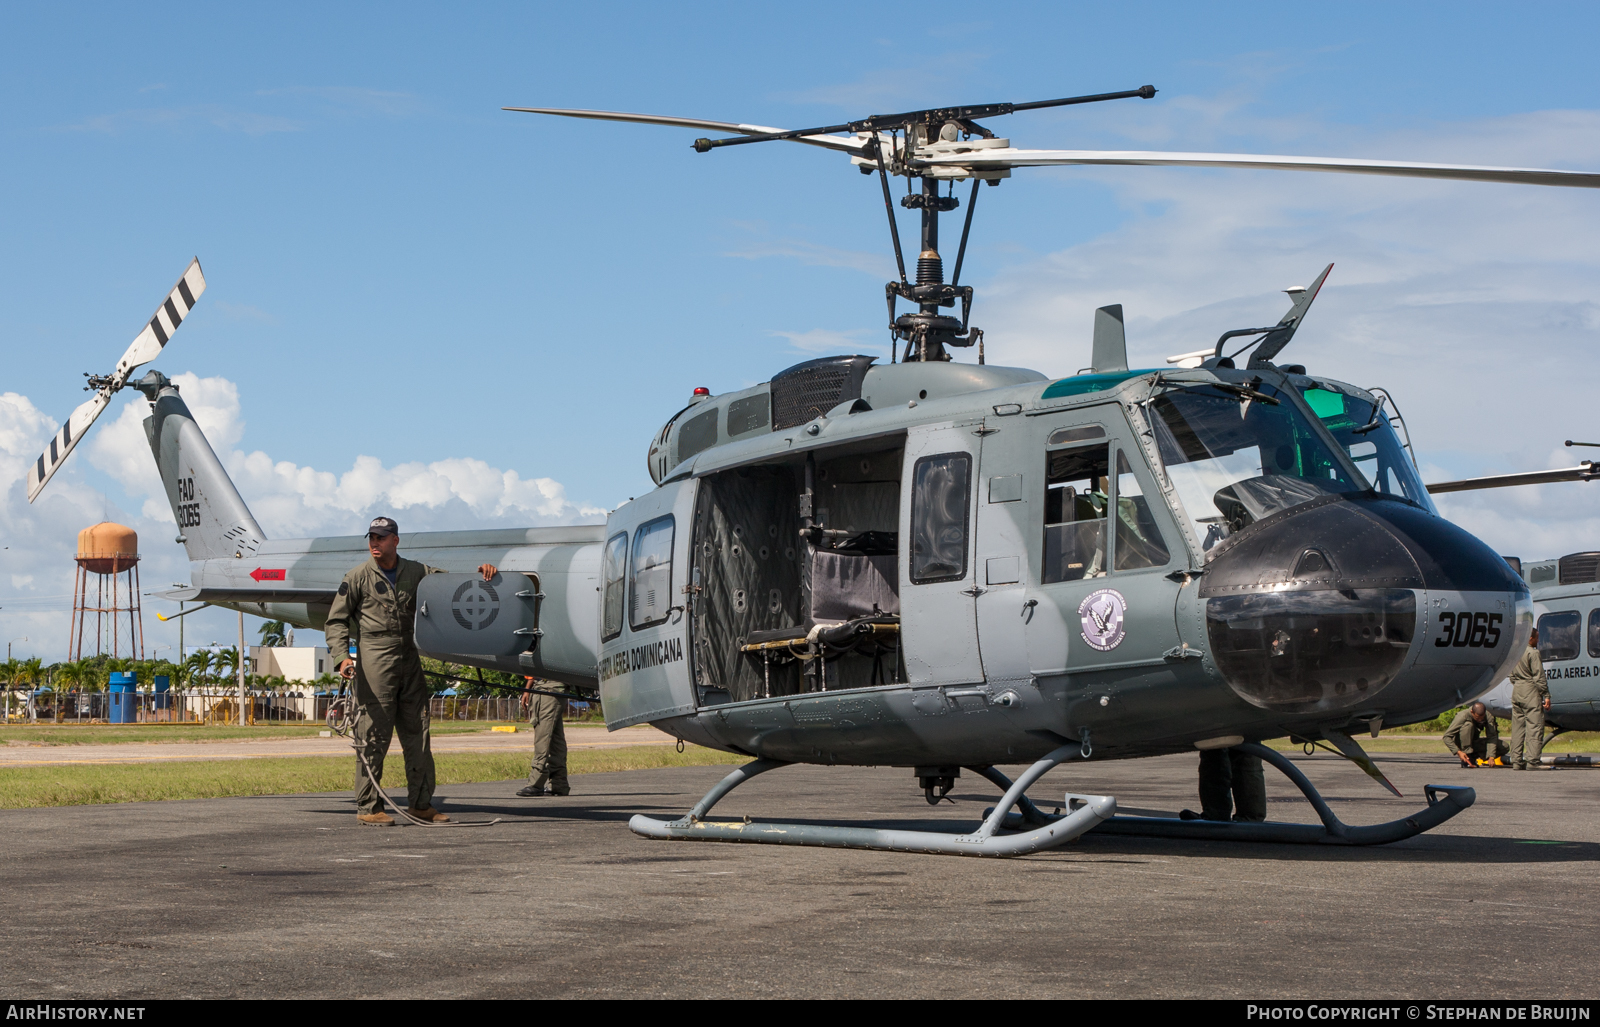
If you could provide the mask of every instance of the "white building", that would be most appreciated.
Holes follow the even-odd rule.
[[[267,677],[274,677],[290,681],[313,682],[317,677],[334,671],[327,647],[281,647],[249,646],[249,673]]]

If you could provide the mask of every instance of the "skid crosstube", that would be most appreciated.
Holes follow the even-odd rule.
[[[1152,817],[1115,817],[1093,828],[1099,834],[1110,834],[1202,840],[1220,840],[1287,844],[1380,845],[1402,840],[1430,830],[1473,805],[1476,791],[1469,786],[1425,785],[1428,807],[1409,817],[1377,825],[1355,826],[1341,822],[1309,779],[1282,754],[1257,743],[1247,743],[1238,747],[1262,758],[1284,773],[1305,795],[1319,816],[1320,824],[1268,822],[1231,822]],[[1022,815],[1008,815],[1003,826],[1021,829],[1053,818],[1021,803]],[[989,777],[997,783],[1006,779],[997,773]]]
[[[823,825],[704,820],[713,805],[742,783],[759,774],[790,764],[762,758],[738,768],[710,791],[685,817],[670,823],[636,814],[629,822],[630,829],[642,836],[659,839],[781,844],[870,849],[954,855],[999,857],[1023,855],[1060,845],[1109,820],[1115,813],[1114,797],[1066,794],[1064,806],[1070,812],[1016,833],[1000,833],[1005,812],[1019,802],[1032,809],[1022,792],[1067,757],[1080,754],[1077,742],[1059,748],[1030,767],[1013,783],[1006,779],[1007,793],[978,829],[968,834]]]
[[[1014,782],[993,767],[968,767],[1006,791],[1002,801],[985,812],[983,825],[969,834],[808,824],[705,820],[712,807],[735,788],[761,773],[790,764],[762,758],[737,768],[714,787],[681,819],[668,822],[636,814],[629,822],[630,830],[648,838],[855,848],[956,855],[1000,857],[1023,855],[1061,845],[1091,831],[1107,834],[1295,844],[1377,845],[1402,840],[1433,828],[1473,805],[1476,791],[1466,786],[1425,785],[1428,806],[1411,817],[1376,825],[1351,826],[1339,820],[1310,780],[1282,754],[1254,742],[1238,746],[1275,766],[1300,788],[1318,814],[1321,824],[1241,823],[1168,818],[1116,816],[1114,797],[1066,794],[1063,815],[1044,814],[1024,794],[1027,788],[1069,756],[1081,754],[1075,743],[1059,748],[1030,767]]]

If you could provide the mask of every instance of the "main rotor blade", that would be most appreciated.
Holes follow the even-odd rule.
[[[64,462],[86,432],[110,402],[112,391],[108,388],[97,392],[95,396],[75,409],[28,472],[27,497],[30,504],[34,501],[45,485]]]
[[[162,304],[126,350],[109,379],[98,379],[95,383],[101,385],[95,396],[75,409],[28,472],[27,498],[31,504],[109,403],[113,395],[123,387],[132,371],[156,358],[207,288],[198,258],[194,258]]]
[[[503,110],[588,119],[662,125],[728,132],[749,136],[780,134],[789,130],[774,127],[645,114],[577,109],[504,107]],[[796,138],[791,141],[854,154],[862,153],[867,147],[867,141],[859,138],[824,135],[811,135]]]
[[[117,365],[112,375],[111,392],[120,389],[132,371],[157,357],[207,287],[197,256],[188,267],[145,327],[134,340]]]
[[[1119,165],[1215,167],[1331,172],[1591,188],[1600,188],[1600,174],[1590,172],[1337,158],[1265,155],[1134,151],[1044,150],[997,148],[943,156],[916,157],[914,165],[963,167],[979,170],[1037,166],[1083,165]]]
[[[1431,484],[1426,486],[1429,493],[1434,494],[1549,483],[1576,481],[1590,481],[1600,478],[1600,471],[1589,461],[1577,467],[1497,475]]]

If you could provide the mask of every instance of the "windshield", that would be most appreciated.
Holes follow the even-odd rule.
[[[1241,394],[1226,387],[1199,383],[1165,392],[1151,402],[1152,420],[1162,461],[1203,549],[1209,551],[1225,537],[1268,515],[1329,494],[1365,490],[1368,484],[1353,479],[1290,395],[1265,382]]]
[[[1414,464],[1402,446],[1387,416],[1379,418],[1377,426],[1364,434],[1356,430],[1371,424],[1377,404],[1374,399],[1337,391],[1330,386],[1308,388],[1302,393],[1308,404],[1378,493],[1409,500],[1432,512],[1438,513],[1420,479]]]

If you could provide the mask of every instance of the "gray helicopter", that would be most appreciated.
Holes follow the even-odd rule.
[[[1273,361],[1295,335],[1333,265],[1300,291],[1276,325],[1226,330],[1195,368],[1129,369],[1119,305],[1096,311],[1090,368],[1065,380],[988,363],[960,272],[980,183],[998,184],[1017,167],[1059,164],[1138,164],[1275,168],[1598,187],[1600,174],[1298,157],[1014,149],[976,120],[1030,109],[1155,95],[1151,88],[1042,102],[931,109],[800,131],[611,112],[515,108],[540,113],[736,132],[693,143],[700,153],[739,143],[788,140],[842,152],[881,184],[900,273],[884,290],[896,353],[887,366],[860,354],[807,361],[737,393],[697,393],[651,440],[647,461],[656,489],[612,512],[604,526],[408,534],[406,554],[461,573],[428,577],[417,597],[416,639],[437,657],[599,690],[609,728],[649,722],[683,740],[752,756],[676,822],[636,816],[629,826],[645,837],[823,845],[1004,857],[1049,848],[1091,831],[1285,842],[1380,844],[1430,829],[1473,803],[1471,788],[1428,785],[1426,809],[1386,825],[1343,825],[1298,768],[1260,741],[1286,736],[1331,746],[1388,785],[1351,734],[1429,718],[1496,682],[1527,640],[1533,614],[1527,586],[1488,546],[1438,516],[1379,394]],[[33,499],[115,390],[131,383],[152,402],[146,430],[192,565],[192,588],[165,594],[319,628],[341,574],[366,556],[360,537],[270,541],[247,509],[171,382],[156,371],[130,383],[149,346],[129,353],[29,474]],[[1056,815],[1043,813],[1024,793],[1045,772],[1070,760],[1119,759],[1240,746],[1279,767],[1313,802],[1320,824],[1237,824],[1117,815],[1114,796],[1066,794]],[[711,806],[749,777],[794,763],[906,766],[936,803],[965,768],[1005,791],[980,827],[963,834],[709,819]],[[888,178],[921,182],[900,200],[922,222],[914,281],[906,273]],[[951,280],[945,283],[938,217],[960,205],[942,184],[973,182]],[[164,342],[179,320],[165,305],[150,327]],[[503,569],[487,584],[469,570],[487,560]],[[1030,764],[1013,782],[995,766]],[[977,363],[956,362],[951,351],[971,348]]]
[[[1600,730],[1600,552],[1575,552],[1556,559],[1526,562],[1515,556],[1504,557],[1530,586],[1539,636],[1539,647],[1551,694],[1551,705],[1545,716],[1550,731],[1545,743],[1568,731]],[[1429,484],[1431,494],[1600,479],[1600,466],[1586,460],[1573,467],[1511,473]],[[1504,679],[1477,698],[1497,717],[1511,719],[1511,683]],[[1591,756],[1547,756],[1544,761],[1558,765],[1592,765]],[[1568,440],[1565,447],[1600,447],[1596,444]]]

